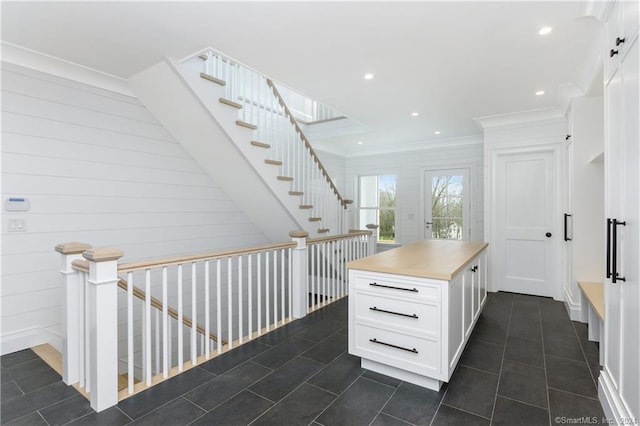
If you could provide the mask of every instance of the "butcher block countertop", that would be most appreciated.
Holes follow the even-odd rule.
[[[394,274],[449,281],[459,272],[478,254],[487,247],[488,243],[482,242],[439,240],[426,240],[403,246],[347,263],[347,268],[364,271]]]

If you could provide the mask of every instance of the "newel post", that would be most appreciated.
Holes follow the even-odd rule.
[[[345,207],[343,211],[342,225],[342,229],[341,232],[346,234],[351,227],[352,212],[353,200],[345,199],[343,199]]]
[[[76,260],[82,260],[82,253],[92,247],[88,244],[73,242],[58,244],[54,249],[61,254],[61,270],[63,293],[62,319],[63,331],[62,353],[63,357],[63,381],[68,385],[76,383],[80,380],[81,335],[80,320],[84,302],[79,300],[82,293],[78,271],[72,267],[72,262]]]
[[[99,248],[87,250],[83,253],[83,257],[89,261],[88,294],[87,300],[89,340],[90,366],[89,376],[91,385],[90,394],[90,405],[96,411],[100,411],[117,404],[118,400],[118,366],[117,305],[117,285],[118,281],[117,260],[123,256],[123,251],[113,248]]]
[[[291,231],[289,234],[293,241],[298,245],[292,249],[292,313],[294,318],[301,318],[307,316],[308,296],[307,283],[308,279],[307,256],[307,249],[306,240],[309,234],[308,232],[300,230],[298,231]]]
[[[371,233],[369,236],[369,240],[368,254],[371,255],[375,254],[377,250],[377,246],[378,234],[377,230],[379,226],[375,224],[367,224],[366,227]]]

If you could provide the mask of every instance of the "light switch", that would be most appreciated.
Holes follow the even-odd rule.
[[[8,221],[8,232],[26,232],[26,220],[23,218],[9,218]]]

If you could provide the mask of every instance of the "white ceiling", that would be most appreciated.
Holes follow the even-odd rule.
[[[279,81],[328,105],[363,123],[371,130],[364,134],[339,137],[323,142],[326,148],[347,155],[387,147],[408,145],[419,146],[477,134],[482,132],[472,118],[560,106],[560,86],[587,90],[584,69],[598,34],[598,21],[590,18],[579,18],[581,2],[479,2],[81,2],[12,2],[2,1],[2,40],[121,77],[127,78],[158,62],[164,56],[181,58],[209,46],[223,52]],[[550,25],[554,30],[547,36],[538,35],[538,29]],[[373,80],[365,81],[362,76],[369,71],[375,75]],[[545,90],[545,96],[535,96],[536,90]]]

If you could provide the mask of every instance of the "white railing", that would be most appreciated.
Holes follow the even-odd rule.
[[[86,244],[70,243],[58,245],[55,250],[62,254],[62,271],[65,294],[64,320],[63,379],[67,384],[76,384],[89,394],[92,408],[100,411],[154,384],[180,373],[347,295],[346,263],[375,252],[376,238],[368,231],[354,231],[350,234],[307,240],[308,233],[304,231],[291,232],[293,241],[260,247],[137,262],[117,263],[123,252],[116,249],[92,249]],[[119,390],[118,380],[125,383]]]
[[[301,205],[312,206],[310,210],[311,217],[321,218],[319,228],[335,233],[345,231],[349,224],[343,223],[343,211],[348,206],[340,194],[293,114],[273,81],[264,75],[237,61],[213,50],[208,50],[197,55],[203,62],[203,73],[225,82],[225,98],[240,105],[238,112],[238,120],[258,126],[254,133],[254,140],[269,144],[271,160],[282,161],[281,175],[293,178],[290,191],[301,192]],[[330,114],[322,108],[318,108],[319,114]],[[194,59],[190,57],[186,61]]]

